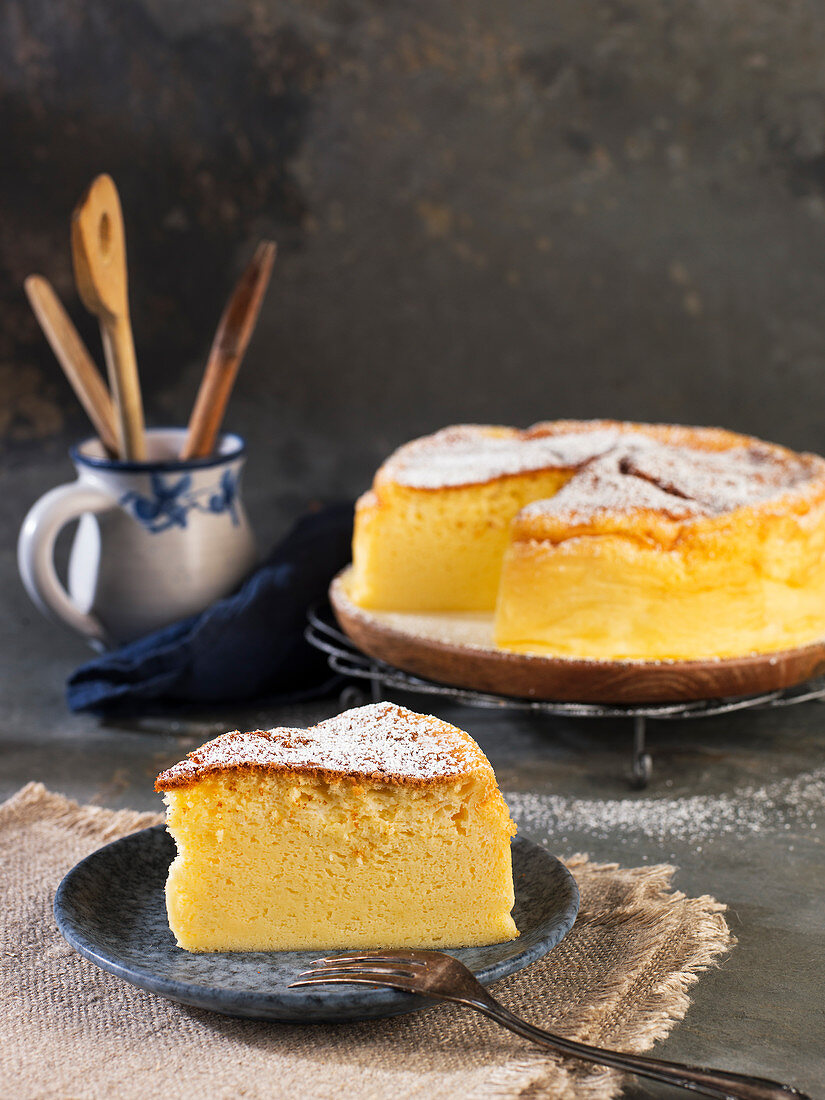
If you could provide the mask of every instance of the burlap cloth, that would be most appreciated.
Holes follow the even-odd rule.
[[[52,914],[53,895],[62,876],[75,862],[106,842],[159,821],[155,815],[80,806],[31,783],[0,807],[0,986],[5,1004],[0,1019],[0,1096],[24,1100],[47,1097],[188,1100],[197,1097],[384,1098],[551,1097],[557,1100],[605,1100],[618,1094],[623,1080],[618,1074],[556,1059],[469,1010],[443,1004],[408,1016],[364,1023],[300,1026],[233,1019],[171,1003],[110,976],[73,952],[58,934]],[[546,959],[497,984],[494,992],[511,1009],[538,1024],[599,1045],[643,1052],[667,1033],[688,1009],[688,990],[700,972],[732,943],[720,905],[710,897],[688,898],[670,887],[673,867],[663,866],[630,869],[595,864],[578,855],[568,862],[581,888],[581,911],[572,932]]]

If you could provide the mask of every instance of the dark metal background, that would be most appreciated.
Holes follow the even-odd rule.
[[[121,187],[128,227],[134,323],[150,421],[185,420],[222,301],[258,236],[274,235],[282,245],[275,280],[231,410],[230,425],[251,437],[263,502],[293,512],[313,495],[357,491],[386,451],[402,440],[452,421],[530,422],[540,417],[605,415],[722,424],[805,448],[825,450],[821,411],[825,386],[825,6],[784,0],[717,0],[675,5],[657,0],[560,0],[556,2],[319,0],[297,3],[262,0],[62,0],[5,0],[0,9],[0,444],[7,454],[55,454],[86,426],[28,312],[20,285],[36,269],[54,280],[98,352],[97,336],[72,292],[68,238],[70,210],[95,172],[109,169]]]

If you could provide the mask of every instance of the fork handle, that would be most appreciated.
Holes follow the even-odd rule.
[[[600,1049],[560,1037],[521,1020],[490,996],[483,998],[458,997],[452,998],[477,1010],[505,1027],[537,1044],[558,1052],[664,1083],[680,1086],[688,1090],[720,1100],[811,1100],[807,1095],[792,1087],[752,1076],[707,1068],[674,1063],[643,1056]]]

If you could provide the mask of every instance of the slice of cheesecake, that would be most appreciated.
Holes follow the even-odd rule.
[[[307,730],[282,728],[248,733],[232,732],[210,741],[158,777],[155,788],[166,795],[168,827],[178,848],[166,885],[167,916],[179,946],[190,951],[230,951],[397,947],[439,948],[486,944],[513,939],[518,933],[510,913],[514,901],[510,841],[515,829],[487,758],[469,735],[435,717],[421,715],[386,702],[351,710]]]

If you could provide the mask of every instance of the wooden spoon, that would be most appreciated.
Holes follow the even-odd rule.
[[[206,457],[212,453],[218,433],[239,368],[255,326],[270,277],[276,253],[276,243],[262,240],[235,288],[221,317],[188,426],[188,432],[181,455],[184,460]]]
[[[38,275],[31,275],[25,280],[24,287],[32,308],[51,347],[106,450],[111,456],[119,453],[115,412],[111,398],[104,382],[84,343],[48,280]]]
[[[73,213],[72,222],[72,242],[75,276],[81,298],[89,311],[97,316],[100,324],[111,390],[116,408],[120,458],[142,461],[146,458],[143,411],[129,311],[125,237],[120,200],[114,182],[108,174],[97,177]]]

